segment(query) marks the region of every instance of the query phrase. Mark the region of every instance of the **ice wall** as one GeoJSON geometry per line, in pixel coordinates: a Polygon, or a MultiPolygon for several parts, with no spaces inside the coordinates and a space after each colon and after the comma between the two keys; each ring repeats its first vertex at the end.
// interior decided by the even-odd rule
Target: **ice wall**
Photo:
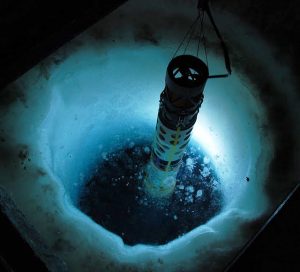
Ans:
{"type": "MultiPolygon", "coordinates": [[[[288,97],[284,103],[294,105],[298,98],[294,92],[293,80],[289,75],[288,67],[281,67],[272,55],[271,47],[252,29],[230,14],[221,10],[215,15],[233,52],[233,75],[227,79],[218,79],[209,81],[205,90],[205,98],[193,134],[193,139],[199,142],[211,156],[222,183],[226,204],[221,214],[182,237],[166,245],[155,247],[141,245],[130,247],[123,244],[122,239],[107,231],[72,206],[83,183],[98,156],[104,156],[109,151],[122,146],[123,142],[136,137],[149,137],[149,133],[154,130],[158,106],[159,95],[164,86],[165,69],[178,43],[195,15],[194,6],[180,1],[152,1],[146,5],[144,1],[130,1],[58,51],[8,87],[7,104],[0,107],[1,129],[1,185],[14,201],[29,223],[40,235],[42,240],[54,254],[59,256],[71,271],[219,271],[253,233],[252,223],[266,215],[277,204],[266,191],[286,190],[294,184],[291,178],[283,185],[277,182],[275,189],[270,180],[269,168],[278,143],[274,140],[277,132],[269,124],[270,108],[267,100],[261,98],[262,87],[253,74],[263,73],[268,82],[273,82],[269,91],[270,99],[275,99],[284,90],[288,97]],[[250,63],[259,63],[260,70],[245,74],[250,63]]],[[[211,72],[218,72],[224,69],[217,42],[212,34],[208,34],[211,72]]],[[[297,158],[300,154],[298,141],[292,154],[297,158]]],[[[299,131],[299,123],[291,121],[295,132],[299,131]]],[[[295,116],[297,108],[293,107],[286,113],[295,116]]],[[[293,167],[290,176],[300,171],[293,167]]]]}

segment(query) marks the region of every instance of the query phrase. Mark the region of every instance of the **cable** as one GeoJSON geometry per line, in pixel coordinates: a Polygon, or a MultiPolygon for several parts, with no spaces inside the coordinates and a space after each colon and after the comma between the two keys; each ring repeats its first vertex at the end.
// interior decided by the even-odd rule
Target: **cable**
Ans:
{"type": "MultiPolygon", "coordinates": [[[[204,50],[206,62],[206,64],[208,68],[209,71],[209,66],[208,57],[207,50],[206,41],[205,32],[203,28],[202,34],[203,32],[202,36],[203,35],[202,37],[204,50]]],[[[204,20],[205,13],[203,16],[203,22],[204,20]]]]}
{"type": "MultiPolygon", "coordinates": [[[[193,33],[194,31],[195,26],[198,21],[200,17],[198,15],[186,33],[184,37],[176,50],[172,58],[173,59],[176,55],[182,46],[184,42],[190,33],[193,33]]],[[[189,41],[191,39],[190,37],[189,41]]]]}
{"type": "Polygon", "coordinates": [[[204,15],[204,11],[202,11],[202,15],[201,14],[200,9],[198,15],[201,16],[202,16],[201,19],[200,27],[200,31],[198,40],[197,49],[197,57],[199,56],[199,52],[201,37],[202,32],[203,34],[203,27],[204,15]]]}
{"type": "Polygon", "coordinates": [[[194,33],[197,28],[197,24],[200,19],[200,31],[198,39],[197,47],[196,52],[197,57],[199,57],[200,44],[201,40],[203,43],[203,47],[205,56],[206,64],[209,70],[208,54],[207,51],[206,40],[204,26],[205,11],[206,12],[215,32],[217,36],[220,41],[223,52],[225,66],[228,74],[209,75],[209,78],[220,78],[229,76],[231,73],[231,64],[229,56],[228,50],[221,34],[215,22],[210,9],[209,4],[209,0],[198,0],[197,8],[198,10],[198,14],[196,18],[190,26],[176,50],[172,58],[173,60],[186,41],[185,47],[183,51],[183,55],[185,55],[187,50],[189,46],[194,33]]]}

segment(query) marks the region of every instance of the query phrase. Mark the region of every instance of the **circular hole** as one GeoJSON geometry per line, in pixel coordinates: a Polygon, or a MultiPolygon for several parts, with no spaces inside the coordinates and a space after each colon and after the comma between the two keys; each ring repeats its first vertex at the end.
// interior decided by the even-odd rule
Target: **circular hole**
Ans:
{"type": "MultiPolygon", "coordinates": [[[[203,163],[205,156],[194,143],[187,150],[177,176],[177,185],[171,199],[167,201],[154,200],[143,191],[143,182],[145,175],[145,169],[149,159],[149,154],[144,151],[145,147],[150,146],[150,142],[141,142],[132,146],[128,146],[121,149],[112,151],[106,158],[98,163],[93,175],[86,180],[84,187],[79,197],[78,208],[88,215],[96,222],[111,231],[119,235],[127,245],[144,244],[159,245],[167,243],[188,232],[194,228],[206,222],[221,211],[223,200],[219,180],[212,164],[203,163]]],[[[178,160],[172,164],[178,164],[178,160]]]]}

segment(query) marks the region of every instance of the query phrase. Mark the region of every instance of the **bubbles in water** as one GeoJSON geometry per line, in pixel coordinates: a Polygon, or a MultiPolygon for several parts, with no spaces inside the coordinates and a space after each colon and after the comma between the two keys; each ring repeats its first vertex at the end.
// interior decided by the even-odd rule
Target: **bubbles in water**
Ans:
{"type": "Polygon", "coordinates": [[[153,245],[164,244],[188,232],[194,228],[206,222],[221,210],[223,198],[220,189],[214,184],[218,179],[208,158],[201,153],[199,149],[192,146],[188,147],[176,178],[177,185],[172,196],[166,199],[154,199],[144,192],[143,183],[145,176],[145,170],[150,157],[150,142],[137,143],[133,141],[127,141],[126,146],[105,155],[101,154],[97,167],[90,179],[86,181],[78,202],[79,208],[99,224],[122,237],[125,243],[131,245],[140,243],[153,245]]]}

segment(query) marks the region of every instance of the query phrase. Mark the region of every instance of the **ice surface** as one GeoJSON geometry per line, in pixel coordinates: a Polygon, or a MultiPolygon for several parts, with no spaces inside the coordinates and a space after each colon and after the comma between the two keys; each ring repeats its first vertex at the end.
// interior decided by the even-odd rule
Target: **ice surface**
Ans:
{"type": "MultiPolygon", "coordinates": [[[[1,144],[1,154],[6,154],[0,165],[1,186],[7,191],[30,223],[40,234],[42,239],[53,252],[61,257],[71,271],[148,271],[212,271],[223,266],[253,233],[249,233],[242,227],[252,220],[256,220],[269,208],[265,189],[274,144],[274,140],[267,123],[266,110],[259,98],[260,85],[255,85],[235,67],[234,74],[229,78],[209,81],[205,90],[205,99],[191,138],[205,148],[217,170],[226,199],[226,204],[222,213],[203,225],[166,245],[155,247],[140,245],[129,247],[122,242],[121,238],[99,226],[73,206],[83,182],[93,169],[94,164],[98,157],[106,158],[110,151],[123,146],[131,137],[130,133],[133,128],[142,139],[149,130],[154,130],[160,93],[164,87],[165,69],[179,41],[194,16],[194,5],[182,5],[181,1],[162,1],[154,0],[145,5],[143,1],[131,1],[47,59],[43,64],[50,76],[44,77],[39,65],[26,74],[8,89],[13,92],[20,90],[26,94],[26,102],[18,100],[6,107],[1,108],[1,136],[7,140],[1,144]],[[138,32],[145,34],[145,23],[152,30],[152,39],[147,39],[138,32]],[[100,41],[95,33],[102,33],[100,41]],[[250,177],[250,182],[245,182],[245,176],[250,177]],[[56,59],[60,60],[59,64],[53,64],[56,59]]],[[[282,92],[289,93],[286,103],[293,104],[293,88],[285,82],[292,82],[288,71],[275,61],[267,44],[249,27],[227,13],[214,12],[236,55],[235,64],[241,55],[245,64],[254,60],[261,63],[260,72],[271,82],[276,82],[272,95],[282,92]]],[[[223,71],[223,60],[211,50],[210,61],[212,69],[223,71]]],[[[299,132],[299,123],[294,122],[294,129],[299,132]]],[[[187,194],[187,201],[194,201],[194,197],[187,194]]],[[[212,45],[216,45],[214,39],[209,36],[212,45]]],[[[209,175],[209,168],[201,174],[209,175]]],[[[279,184],[276,189],[287,188],[279,184]]],[[[297,107],[289,107],[296,112],[297,107]]],[[[196,196],[201,197],[198,190],[196,196]]]]}

